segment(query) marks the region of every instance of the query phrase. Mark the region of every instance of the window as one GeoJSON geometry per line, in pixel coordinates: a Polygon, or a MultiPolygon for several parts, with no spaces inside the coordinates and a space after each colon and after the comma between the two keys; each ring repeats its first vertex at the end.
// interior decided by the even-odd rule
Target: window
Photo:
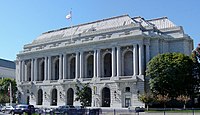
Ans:
{"type": "Polygon", "coordinates": [[[131,99],[129,98],[125,98],[125,107],[127,107],[131,106],[131,99]]]}
{"type": "Polygon", "coordinates": [[[125,92],[130,92],[130,87],[126,87],[125,90],[125,92]]]}

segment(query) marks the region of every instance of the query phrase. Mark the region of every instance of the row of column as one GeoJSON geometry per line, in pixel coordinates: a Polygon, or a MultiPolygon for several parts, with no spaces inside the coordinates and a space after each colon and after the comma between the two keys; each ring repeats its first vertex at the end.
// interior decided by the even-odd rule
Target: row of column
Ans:
{"type": "MultiPolygon", "coordinates": [[[[144,45],[141,45],[133,44],[133,71],[134,75],[143,75],[144,73],[144,66],[147,64],[143,64],[148,62],[150,58],[149,53],[149,45],[145,45],[145,51],[144,49],[144,45]],[[144,50],[146,54],[144,55],[144,50]]],[[[122,72],[122,68],[121,56],[122,58],[121,51],[121,47],[119,46],[115,47],[112,47],[111,56],[112,54],[112,77],[117,76],[121,76],[122,72]]],[[[84,77],[83,66],[83,51],[79,52],[76,52],[75,59],[75,77],[77,80],[78,76],[80,78],[84,77]]],[[[94,64],[93,67],[94,68],[93,72],[94,77],[101,77],[101,62],[102,60],[100,54],[100,49],[95,49],[93,55],[94,62],[92,63],[94,64]]],[[[66,71],[68,66],[67,55],[65,54],[60,54],[58,58],[59,58],[59,79],[66,79],[67,75],[67,71],[66,71]]],[[[52,75],[52,59],[51,57],[53,56],[46,56],[48,57],[44,57],[44,80],[50,80],[52,75]]],[[[35,59],[31,59],[31,71],[30,69],[31,75],[31,81],[35,81],[37,80],[38,72],[38,64],[37,59],[40,59],[38,58],[33,58],[35,59]]],[[[21,60],[22,61],[19,61],[20,72],[19,70],[20,77],[19,81],[27,81],[27,69],[25,66],[25,60],[21,60]]]]}

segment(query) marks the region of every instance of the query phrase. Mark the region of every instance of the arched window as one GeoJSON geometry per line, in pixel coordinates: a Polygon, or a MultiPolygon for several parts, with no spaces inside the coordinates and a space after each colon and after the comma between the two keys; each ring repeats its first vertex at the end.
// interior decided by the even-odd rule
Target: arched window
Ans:
{"type": "Polygon", "coordinates": [[[51,93],[51,105],[53,106],[57,106],[57,89],[53,89],[51,93]]]}
{"type": "Polygon", "coordinates": [[[123,68],[124,71],[124,76],[129,76],[133,75],[133,55],[132,51],[127,51],[124,55],[124,67],[123,65],[124,69],[123,68]]]}
{"type": "Polygon", "coordinates": [[[104,63],[103,61],[104,67],[103,71],[104,70],[103,72],[104,74],[103,73],[104,77],[111,77],[112,73],[111,69],[112,71],[112,64],[111,53],[107,53],[106,55],[105,53],[104,59],[104,63]]]}
{"type": "Polygon", "coordinates": [[[89,106],[90,108],[92,101],[92,92],[91,88],[87,87],[86,90],[86,95],[88,98],[87,102],[88,100],[88,102],[86,106],[89,106]]]}
{"type": "Polygon", "coordinates": [[[74,92],[72,88],[69,88],[67,92],[67,105],[73,105],[74,96],[74,92]]]}
{"type": "Polygon", "coordinates": [[[110,107],[110,89],[106,87],[102,89],[102,107],[110,107]]]}
{"type": "Polygon", "coordinates": [[[42,105],[43,99],[43,93],[42,89],[40,89],[38,90],[37,99],[37,105],[42,105]]]}
{"type": "Polygon", "coordinates": [[[87,59],[87,78],[92,78],[93,76],[94,64],[93,55],[90,55],[87,59]]]}

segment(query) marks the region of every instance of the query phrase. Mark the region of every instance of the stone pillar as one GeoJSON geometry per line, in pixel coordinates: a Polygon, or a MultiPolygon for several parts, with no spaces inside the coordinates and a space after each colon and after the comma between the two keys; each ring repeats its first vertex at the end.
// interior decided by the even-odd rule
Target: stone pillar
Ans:
{"type": "Polygon", "coordinates": [[[97,49],[96,56],[97,60],[96,58],[97,66],[96,65],[97,69],[97,77],[100,77],[101,76],[101,72],[100,68],[101,70],[100,63],[100,49],[97,49]]]}
{"type": "Polygon", "coordinates": [[[113,47],[112,50],[112,77],[116,76],[115,75],[115,47],[113,47]]]}
{"type": "Polygon", "coordinates": [[[31,81],[34,81],[34,59],[31,59],[31,81]]]}
{"type": "Polygon", "coordinates": [[[121,51],[120,46],[117,46],[117,75],[118,77],[121,76],[121,51]]]}
{"type": "Polygon", "coordinates": [[[67,65],[66,60],[66,54],[64,54],[63,57],[63,79],[66,79],[66,70],[67,72],[66,63],[67,65]]]}
{"type": "Polygon", "coordinates": [[[21,83],[22,79],[22,62],[23,61],[19,60],[19,80],[21,83]]]}
{"type": "Polygon", "coordinates": [[[133,47],[133,66],[134,70],[132,71],[134,71],[134,75],[138,75],[138,60],[137,56],[138,58],[137,49],[137,44],[134,44],[133,47]]]}
{"type": "Polygon", "coordinates": [[[83,76],[83,52],[81,50],[80,55],[80,78],[84,77],[83,76]]]}
{"type": "Polygon", "coordinates": [[[150,59],[150,48],[149,44],[146,44],[146,66],[149,61],[150,59]]]}
{"type": "Polygon", "coordinates": [[[44,73],[45,71],[44,76],[44,80],[48,80],[48,57],[45,57],[44,64],[44,73]]]}
{"type": "Polygon", "coordinates": [[[23,59],[22,64],[22,81],[25,81],[25,61],[23,59]]]}
{"type": "Polygon", "coordinates": [[[63,55],[61,53],[59,56],[59,80],[63,79],[63,74],[62,73],[63,67],[63,63],[62,58],[63,60],[63,55]]]}
{"type": "Polygon", "coordinates": [[[97,52],[98,51],[94,50],[94,55],[93,53],[94,57],[93,55],[93,62],[94,60],[93,65],[94,63],[93,68],[94,68],[93,73],[93,77],[96,77],[96,69],[97,69],[96,65],[97,55],[96,57],[97,52]]]}
{"type": "Polygon", "coordinates": [[[48,56],[48,80],[51,80],[51,56],[48,56]]]}
{"type": "Polygon", "coordinates": [[[75,75],[76,80],[77,79],[79,75],[79,52],[76,52],[76,68],[75,73],[76,71],[75,75]]]}
{"type": "Polygon", "coordinates": [[[28,61],[25,61],[24,64],[24,81],[29,81],[27,79],[28,75],[27,77],[28,73],[27,69],[28,71],[28,65],[27,67],[28,63],[27,65],[28,61]]]}
{"type": "Polygon", "coordinates": [[[143,44],[140,44],[139,47],[139,75],[142,75],[144,70],[143,71],[144,65],[144,48],[143,44]]]}
{"type": "Polygon", "coordinates": [[[37,68],[38,63],[37,62],[37,58],[35,58],[34,61],[34,81],[35,81],[39,80],[37,79],[38,73],[37,75],[38,66],[37,68]]]}

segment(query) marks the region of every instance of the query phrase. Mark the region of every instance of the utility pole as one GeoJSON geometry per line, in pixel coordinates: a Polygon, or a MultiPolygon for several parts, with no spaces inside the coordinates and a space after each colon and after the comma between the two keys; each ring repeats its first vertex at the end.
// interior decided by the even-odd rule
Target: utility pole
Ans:
{"type": "Polygon", "coordinates": [[[12,88],[11,81],[9,85],[10,93],[10,106],[12,106],[12,88]]]}

